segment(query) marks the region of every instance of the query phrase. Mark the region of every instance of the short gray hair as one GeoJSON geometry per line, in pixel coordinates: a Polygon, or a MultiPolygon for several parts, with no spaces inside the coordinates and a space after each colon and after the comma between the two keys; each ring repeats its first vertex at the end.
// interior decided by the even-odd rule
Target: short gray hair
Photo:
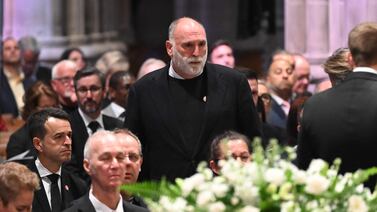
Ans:
{"type": "Polygon", "coordinates": [[[110,131],[104,130],[100,130],[92,134],[87,140],[84,149],[84,159],[89,159],[91,156],[93,152],[93,150],[92,143],[95,141],[100,140],[115,139],[115,135],[110,131]]]}

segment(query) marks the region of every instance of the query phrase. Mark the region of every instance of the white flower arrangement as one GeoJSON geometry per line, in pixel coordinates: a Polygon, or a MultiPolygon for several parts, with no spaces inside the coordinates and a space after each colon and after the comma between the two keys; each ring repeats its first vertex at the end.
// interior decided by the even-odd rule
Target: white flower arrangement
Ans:
{"type": "Polygon", "coordinates": [[[291,161],[295,158],[295,151],[291,148],[281,149],[274,140],[265,152],[258,141],[254,143],[251,163],[243,164],[233,159],[226,161],[220,161],[221,171],[219,176],[214,175],[205,162],[200,164],[195,175],[185,179],[176,179],[175,185],[164,180],[160,182],[147,182],[123,186],[128,192],[136,193],[143,197],[151,211],[161,212],[170,211],[208,211],[212,212],[231,211],[251,212],[268,211],[298,212],[303,211],[331,211],[358,212],[377,211],[377,193],[371,193],[369,189],[364,187],[362,183],[377,172],[377,168],[371,168],[367,170],[361,170],[343,175],[338,174],[340,160],[335,160],[332,166],[319,159],[313,160],[306,171],[298,169],[291,161]],[[280,157],[285,154],[285,158],[280,157]]]}

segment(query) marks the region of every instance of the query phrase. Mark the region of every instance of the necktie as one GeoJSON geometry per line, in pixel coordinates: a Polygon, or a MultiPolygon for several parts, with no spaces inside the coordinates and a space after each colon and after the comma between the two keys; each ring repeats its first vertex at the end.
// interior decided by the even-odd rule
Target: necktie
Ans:
{"type": "Polygon", "coordinates": [[[91,129],[93,135],[100,127],[100,124],[96,121],[93,121],[89,123],[88,127],[91,129]]]}
{"type": "Polygon", "coordinates": [[[51,174],[47,176],[50,179],[51,183],[50,190],[51,188],[51,204],[52,212],[60,212],[62,208],[61,207],[62,205],[61,196],[58,184],[59,175],[57,174],[51,174]]]}

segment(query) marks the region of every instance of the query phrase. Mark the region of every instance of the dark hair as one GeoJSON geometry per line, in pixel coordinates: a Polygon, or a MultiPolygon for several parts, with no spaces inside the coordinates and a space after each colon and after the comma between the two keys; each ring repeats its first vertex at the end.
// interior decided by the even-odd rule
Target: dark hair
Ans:
{"type": "Polygon", "coordinates": [[[46,84],[41,81],[36,81],[31,87],[26,90],[24,97],[24,102],[25,104],[22,111],[22,116],[23,120],[26,120],[29,116],[32,113],[37,110],[39,100],[41,96],[45,95],[52,98],[56,101],[56,104],[58,104],[58,96],[50,86],[46,84]]]}
{"type": "Polygon", "coordinates": [[[54,108],[50,107],[34,113],[30,115],[30,116],[27,121],[27,126],[29,131],[29,135],[31,139],[35,137],[41,138],[42,140],[46,133],[45,124],[48,118],[52,117],[69,121],[70,123],[70,116],[63,110],[59,108],[54,108]]]}
{"type": "Polygon", "coordinates": [[[232,50],[233,48],[229,41],[222,39],[218,39],[220,40],[216,40],[210,47],[209,55],[211,55],[214,49],[215,49],[220,46],[224,45],[230,47],[232,50]]]}
{"type": "Polygon", "coordinates": [[[81,49],[77,47],[70,47],[72,48],[68,48],[61,54],[60,61],[63,60],[68,60],[71,53],[75,51],[79,52],[83,57],[84,61],[86,61],[85,55],[81,49]]]}
{"type": "Polygon", "coordinates": [[[220,143],[225,141],[226,142],[230,140],[236,140],[238,139],[243,141],[247,144],[249,152],[251,152],[251,143],[249,139],[244,135],[240,133],[233,131],[229,130],[231,131],[225,131],[224,133],[217,136],[212,140],[210,151],[210,160],[217,160],[221,155],[221,150],[220,143]]]}
{"type": "Polygon", "coordinates": [[[126,71],[118,71],[114,73],[113,73],[110,78],[109,83],[109,87],[114,88],[112,89],[117,89],[120,83],[122,78],[128,76],[133,77],[130,72],[126,71]]]}
{"type": "Polygon", "coordinates": [[[99,77],[101,84],[104,89],[105,85],[105,78],[103,73],[96,68],[94,67],[85,67],[84,69],[77,71],[77,72],[74,77],[74,86],[77,91],[77,83],[81,78],[93,75],[95,75],[99,77]]]}

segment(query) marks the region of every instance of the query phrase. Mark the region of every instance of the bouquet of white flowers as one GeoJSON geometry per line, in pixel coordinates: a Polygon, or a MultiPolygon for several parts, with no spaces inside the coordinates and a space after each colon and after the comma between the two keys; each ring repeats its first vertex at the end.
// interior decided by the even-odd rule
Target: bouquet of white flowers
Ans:
{"type": "Polygon", "coordinates": [[[147,182],[122,186],[123,190],[143,196],[150,210],[163,212],[170,211],[239,211],[243,212],[270,211],[298,212],[303,211],[342,211],[356,212],[377,211],[377,194],[364,187],[362,183],[377,172],[377,168],[362,170],[342,175],[338,174],[340,160],[335,160],[331,166],[322,160],[318,159],[312,161],[307,171],[300,170],[291,162],[295,157],[295,151],[291,148],[280,148],[275,141],[265,151],[258,142],[254,142],[252,160],[247,165],[233,159],[219,162],[222,167],[220,176],[214,176],[212,171],[207,166],[205,161],[198,166],[198,172],[191,177],[184,179],[176,179],[175,185],[164,180],[160,182],[147,182]]]}

